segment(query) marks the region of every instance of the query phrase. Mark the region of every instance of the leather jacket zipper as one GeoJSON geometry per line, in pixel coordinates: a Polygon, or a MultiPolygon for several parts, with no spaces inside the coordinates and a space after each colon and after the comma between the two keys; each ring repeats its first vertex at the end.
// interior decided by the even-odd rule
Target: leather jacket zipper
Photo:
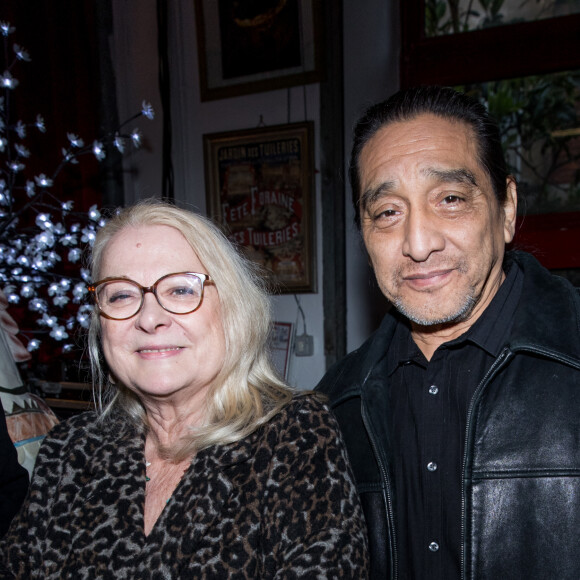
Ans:
{"type": "Polygon", "coordinates": [[[470,445],[470,430],[473,412],[476,404],[480,396],[492,377],[507,361],[511,352],[505,348],[499,355],[479,384],[472,397],[469,407],[467,417],[465,437],[465,444],[461,471],[463,479],[462,485],[461,506],[461,579],[465,580],[465,560],[466,556],[465,551],[465,506],[466,502],[465,493],[465,489],[467,453],[470,445]]]}
{"type": "Polygon", "coordinates": [[[392,504],[392,497],[390,479],[379,452],[372,432],[370,428],[370,422],[367,415],[363,397],[361,397],[361,412],[363,421],[380,470],[386,484],[385,491],[387,498],[386,506],[392,549],[392,562],[393,574],[392,579],[397,580],[398,576],[398,560],[396,542],[396,538],[394,526],[394,518],[392,504]]]}

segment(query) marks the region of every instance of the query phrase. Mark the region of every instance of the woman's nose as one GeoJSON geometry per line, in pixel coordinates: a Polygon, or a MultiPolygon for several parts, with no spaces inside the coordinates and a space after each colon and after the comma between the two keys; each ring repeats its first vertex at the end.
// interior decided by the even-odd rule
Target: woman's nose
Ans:
{"type": "Polygon", "coordinates": [[[143,298],[143,303],[141,308],[136,317],[135,325],[147,332],[151,332],[162,326],[168,326],[171,322],[171,316],[166,310],[162,308],[153,292],[145,292],[143,298]]]}

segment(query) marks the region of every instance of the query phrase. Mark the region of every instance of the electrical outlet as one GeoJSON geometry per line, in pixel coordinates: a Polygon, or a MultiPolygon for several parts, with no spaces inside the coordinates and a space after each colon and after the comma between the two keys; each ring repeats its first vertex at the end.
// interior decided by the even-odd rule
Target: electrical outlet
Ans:
{"type": "Polygon", "coordinates": [[[305,334],[303,334],[295,337],[294,352],[295,356],[312,356],[314,351],[313,336],[305,334]]]}

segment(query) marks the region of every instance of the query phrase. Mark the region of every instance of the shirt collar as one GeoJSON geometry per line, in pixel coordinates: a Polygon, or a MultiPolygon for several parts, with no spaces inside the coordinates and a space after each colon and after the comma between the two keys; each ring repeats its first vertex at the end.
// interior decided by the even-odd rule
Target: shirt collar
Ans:
{"type": "Polygon", "coordinates": [[[422,352],[412,338],[409,321],[397,312],[393,313],[397,320],[397,323],[393,337],[387,353],[387,375],[389,376],[396,371],[398,367],[405,364],[414,363],[418,364],[426,368],[428,363],[422,352]]]}
{"type": "Polygon", "coordinates": [[[514,314],[521,295],[523,280],[523,273],[518,264],[512,262],[509,266],[506,277],[489,305],[472,327],[463,335],[448,344],[458,344],[463,341],[468,340],[485,350],[492,356],[497,356],[507,340],[513,321],[514,314]]]}

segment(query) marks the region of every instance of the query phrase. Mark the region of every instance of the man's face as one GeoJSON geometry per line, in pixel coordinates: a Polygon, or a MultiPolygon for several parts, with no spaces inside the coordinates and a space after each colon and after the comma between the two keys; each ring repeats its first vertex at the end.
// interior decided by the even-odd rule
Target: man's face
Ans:
{"type": "Polygon", "coordinates": [[[468,327],[482,314],[503,280],[502,263],[505,245],[513,239],[516,208],[515,183],[508,181],[508,199],[502,208],[496,200],[489,177],[479,164],[475,138],[469,125],[425,114],[412,120],[393,123],[382,128],[367,143],[362,150],[359,161],[361,181],[361,221],[363,237],[382,292],[416,326],[427,327],[468,321],[468,327]]]}

